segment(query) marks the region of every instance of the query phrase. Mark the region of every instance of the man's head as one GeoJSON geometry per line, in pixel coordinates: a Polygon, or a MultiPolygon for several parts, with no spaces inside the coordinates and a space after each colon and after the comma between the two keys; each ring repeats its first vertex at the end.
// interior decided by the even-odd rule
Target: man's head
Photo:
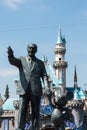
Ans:
{"type": "Polygon", "coordinates": [[[33,43],[30,43],[27,47],[27,51],[29,56],[31,57],[35,56],[35,54],[37,51],[37,45],[33,43]]]}

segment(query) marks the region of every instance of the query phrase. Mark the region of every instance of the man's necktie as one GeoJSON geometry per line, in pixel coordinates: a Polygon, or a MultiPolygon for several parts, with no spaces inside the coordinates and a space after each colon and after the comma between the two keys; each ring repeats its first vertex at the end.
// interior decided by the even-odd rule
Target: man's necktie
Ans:
{"type": "Polygon", "coordinates": [[[30,71],[32,69],[33,63],[31,58],[29,58],[29,65],[30,71]]]}

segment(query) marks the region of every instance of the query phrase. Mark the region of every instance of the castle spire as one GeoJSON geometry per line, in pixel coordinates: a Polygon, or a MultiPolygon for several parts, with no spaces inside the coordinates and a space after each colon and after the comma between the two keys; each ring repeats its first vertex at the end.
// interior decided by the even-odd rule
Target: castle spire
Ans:
{"type": "Polygon", "coordinates": [[[78,88],[77,81],[77,76],[76,67],[75,65],[74,74],[74,89],[77,89],[78,88]]]}
{"type": "Polygon", "coordinates": [[[74,82],[77,82],[77,76],[76,67],[75,65],[74,76],[74,82]]]}
{"type": "Polygon", "coordinates": [[[57,44],[61,44],[63,42],[62,39],[61,29],[59,29],[58,34],[57,44]]]}
{"type": "Polygon", "coordinates": [[[58,34],[57,44],[65,44],[66,42],[65,36],[62,36],[61,29],[59,29],[58,34]]]}
{"type": "Polygon", "coordinates": [[[64,35],[62,38],[63,43],[66,43],[66,40],[64,35]]]}

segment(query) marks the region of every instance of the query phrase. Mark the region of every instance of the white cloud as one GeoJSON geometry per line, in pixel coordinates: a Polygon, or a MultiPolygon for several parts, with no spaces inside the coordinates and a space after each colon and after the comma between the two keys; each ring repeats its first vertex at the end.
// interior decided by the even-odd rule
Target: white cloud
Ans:
{"type": "Polygon", "coordinates": [[[15,69],[3,69],[5,70],[0,70],[0,77],[3,77],[14,76],[18,74],[18,71],[15,69]]]}
{"type": "Polygon", "coordinates": [[[4,0],[4,4],[10,8],[15,9],[16,9],[27,0],[4,0]]]}

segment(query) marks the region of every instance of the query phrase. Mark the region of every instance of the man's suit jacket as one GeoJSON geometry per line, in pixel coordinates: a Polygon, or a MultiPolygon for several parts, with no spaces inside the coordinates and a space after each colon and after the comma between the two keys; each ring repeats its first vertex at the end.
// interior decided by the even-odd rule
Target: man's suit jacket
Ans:
{"type": "Polygon", "coordinates": [[[43,61],[42,61],[35,57],[33,60],[32,68],[30,68],[29,61],[28,62],[28,57],[22,57],[18,58],[18,59],[13,56],[13,57],[8,58],[10,63],[15,66],[18,67],[19,71],[19,75],[20,81],[18,81],[18,83],[17,92],[16,90],[17,94],[22,95],[23,95],[27,92],[26,91],[29,84],[31,86],[31,90],[33,94],[33,95],[37,96],[41,96],[42,94],[42,90],[41,77],[44,83],[45,87],[48,87],[48,83],[47,76],[45,68],[43,61]]]}

